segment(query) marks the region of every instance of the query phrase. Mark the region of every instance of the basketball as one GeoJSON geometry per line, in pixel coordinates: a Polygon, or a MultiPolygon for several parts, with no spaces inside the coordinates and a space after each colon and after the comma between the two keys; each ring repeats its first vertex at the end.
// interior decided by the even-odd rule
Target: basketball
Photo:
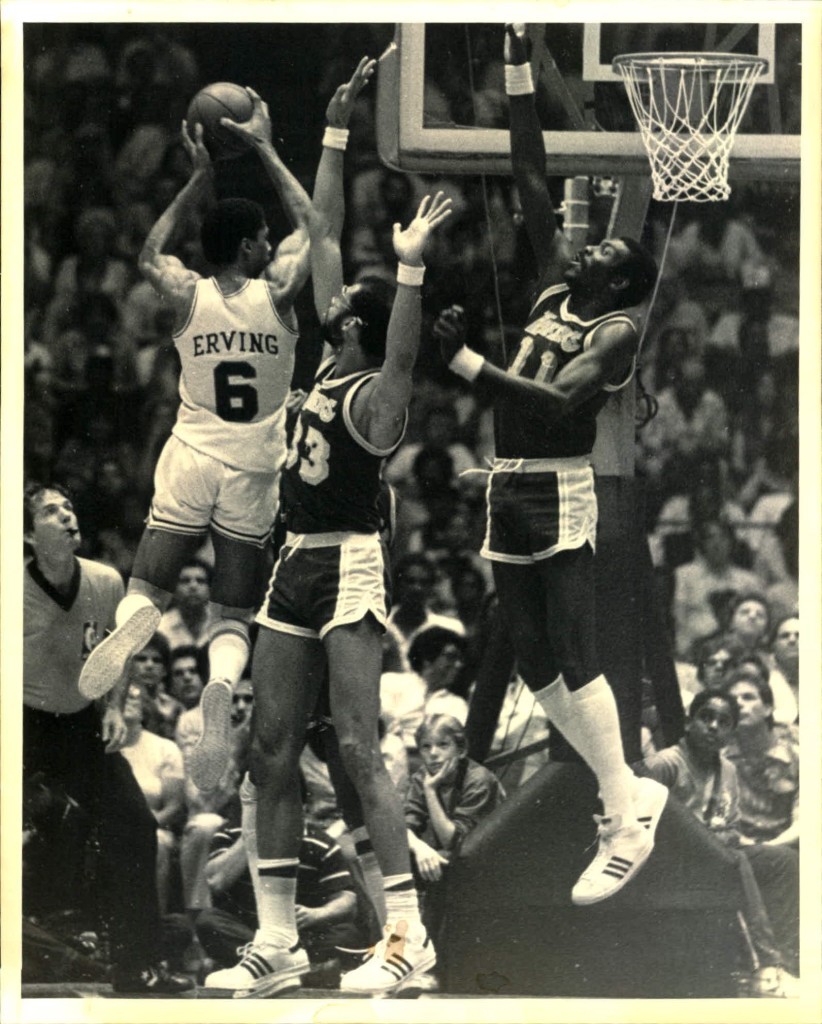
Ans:
{"type": "Polygon", "coordinates": [[[198,122],[203,125],[203,139],[213,159],[224,159],[238,156],[247,151],[248,145],[244,140],[220,124],[220,118],[227,117],[238,122],[248,121],[252,113],[254,103],[245,88],[229,82],[218,82],[206,86],[197,93],[190,102],[187,113],[188,129],[193,138],[194,124],[198,122]]]}

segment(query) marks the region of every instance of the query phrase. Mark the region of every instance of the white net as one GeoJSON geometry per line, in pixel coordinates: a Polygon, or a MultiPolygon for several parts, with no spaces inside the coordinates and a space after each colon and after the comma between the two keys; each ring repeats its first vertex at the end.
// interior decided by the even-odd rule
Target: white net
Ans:
{"type": "Polygon", "coordinates": [[[655,199],[665,201],[684,200],[701,202],[727,200],[731,191],[728,181],[729,158],[737,130],[746,110],[754,85],[767,66],[767,61],[756,56],[725,54],[630,54],[616,57],[612,65],[622,76],[650,163],[655,199]]]}

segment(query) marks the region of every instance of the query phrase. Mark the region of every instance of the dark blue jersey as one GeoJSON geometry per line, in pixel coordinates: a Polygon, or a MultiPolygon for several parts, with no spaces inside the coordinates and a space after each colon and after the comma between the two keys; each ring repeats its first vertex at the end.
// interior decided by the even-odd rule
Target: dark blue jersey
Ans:
{"type": "Polygon", "coordinates": [[[312,390],[301,409],[282,479],[282,495],[287,528],[294,533],[316,533],[338,531],[375,532],[383,528],[383,515],[378,500],[382,488],[381,475],[383,460],[396,449],[403,435],[388,449],[378,449],[360,435],[351,419],[351,405],[359,389],[380,372],[375,369],[368,369],[342,377],[331,376],[336,364],[331,360],[321,364],[312,390]]]}
{"type": "MultiPolygon", "coordinates": [[[[558,283],[543,290],[533,305],[518,348],[511,355],[506,369],[509,374],[541,383],[550,383],[567,364],[591,345],[596,330],[603,324],[619,320],[634,328],[629,316],[620,310],[584,322],[568,310],[569,287],[558,283]]],[[[611,392],[625,386],[634,374],[633,359],[623,380],[615,385],[608,385],[548,429],[520,395],[506,395],[497,399],[495,406],[495,432],[496,456],[503,458],[559,458],[586,455],[591,452],[596,436],[596,416],[611,392]]]]}

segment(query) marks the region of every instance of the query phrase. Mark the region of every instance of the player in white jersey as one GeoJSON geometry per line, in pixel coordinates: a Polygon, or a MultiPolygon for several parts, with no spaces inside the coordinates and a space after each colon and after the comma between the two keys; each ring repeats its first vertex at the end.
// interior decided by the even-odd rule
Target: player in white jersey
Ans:
{"type": "MultiPolygon", "coordinates": [[[[136,556],[127,594],[117,609],[116,630],[89,656],[80,679],[80,691],[91,700],[107,692],[119,680],[130,656],[145,645],[171,600],[180,569],[210,533],[216,559],[211,598],[220,610],[209,645],[210,683],[202,698],[219,712],[204,717],[220,726],[228,720],[232,692],[248,660],[248,626],[261,591],[264,548],[277,511],[280,467],[286,457],[286,408],[298,335],[293,302],[309,275],[307,217],[310,199],[274,150],[267,105],[250,89],[254,109],[243,135],[259,155],[294,228],[279,245],[274,259],[262,207],[246,199],[222,199],[204,216],[200,230],[204,254],[215,267],[214,275],[205,279],[165,252],[179,227],[194,213],[210,187],[212,168],[199,123],[192,140],[184,121],[181,139],[193,163],[192,177],[151,229],[139,257],[140,269],[174,313],[173,337],[181,359],[180,406],[174,429],[157,462],[151,511],[136,556]]],[[[190,765],[194,781],[203,789],[213,788],[219,780],[209,775],[210,747],[229,743],[223,728],[206,730],[190,765]]]]}

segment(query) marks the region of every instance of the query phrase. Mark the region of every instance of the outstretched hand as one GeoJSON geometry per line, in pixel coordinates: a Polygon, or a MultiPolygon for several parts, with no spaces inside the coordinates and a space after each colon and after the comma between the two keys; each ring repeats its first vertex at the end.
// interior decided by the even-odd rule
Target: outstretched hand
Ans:
{"type": "Polygon", "coordinates": [[[376,68],[376,60],[364,56],[360,61],[350,80],[337,88],[327,107],[326,114],[327,123],[333,127],[346,128],[357,98],[362,90],[373,75],[376,68]]]}
{"type": "Polygon", "coordinates": [[[251,87],[246,87],[246,91],[253,102],[253,109],[250,118],[244,122],[239,122],[227,117],[220,118],[220,125],[241,137],[251,145],[272,144],[272,131],[268,105],[251,87]]]}
{"type": "Polygon", "coordinates": [[[399,223],[393,224],[393,244],[395,252],[401,262],[412,265],[421,265],[423,252],[432,231],[450,216],[452,199],[440,191],[431,199],[430,195],[425,196],[418,207],[417,214],[406,229],[402,230],[399,223]]]}
{"type": "Polygon", "coordinates": [[[203,125],[196,121],[193,126],[194,137],[190,134],[187,121],[183,118],[181,130],[181,142],[192,163],[192,171],[210,172],[212,168],[211,158],[204,143],[203,134],[203,125]]]}
{"type": "Polygon", "coordinates": [[[465,315],[462,307],[458,305],[452,305],[440,312],[433,325],[433,337],[439,341],[442,357],[447,366],[452,359],[465,343],[466,329],[465,315]]]}
{"type": "Polygon", "coordinates": [[[506,64],[520,65],[528,61],[527,46],[526,25],[522,23],[506,23],[505,28],[504,59],[506,64]]]}

